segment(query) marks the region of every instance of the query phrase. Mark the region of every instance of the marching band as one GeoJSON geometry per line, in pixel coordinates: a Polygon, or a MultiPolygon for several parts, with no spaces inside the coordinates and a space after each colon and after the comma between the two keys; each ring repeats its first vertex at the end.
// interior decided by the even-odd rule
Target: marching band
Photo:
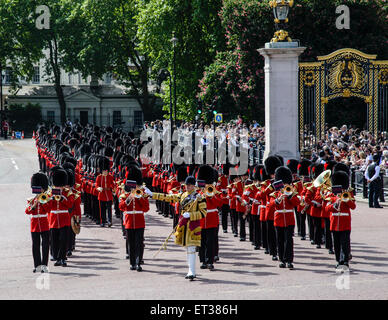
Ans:
{"type": "Polygon", "coordinates": [[[48,272],[48,258],[50,250],[54,266],[67,266],[67,261],[76,245],[76,235],[80,232],[81,218],[81,204],[83,204],[83,215],[101,227],[112,226],[112,206],[116,217],[120,219],[130,270],[142,271],[144,244],[145,214],[150,211],[150,203],[155,203],[157,213],[172,220],[172,232],[161,247],[166,247],[168,241],[174,234],[175,243],[186,248],[189,271],[185,278],[191,280],[196,278],[196,252],[201,263],[200,269],[215,270],[214,263],[220,260],[219,230],[221,225],[223,233],[228,233],[229,225],[234,237],[239,237],[240,241],[250,241],[254,250],[264,249],[264,253],[271,255],[273,261],[278,261],[280,268],[294,269],[294,237],[299,236],[306,241],[306,219],[311,243],[319,249],[323,243],[329,253],[334,255],[337,263],[336,268],[349,267],[350,251],[351,212],[356,206],[353,191],[349,186],[349,169],[346,165],[332,161],[324,165],[313,163],[306,159],[290,159],[285,165],[282,157],[273,155],[266,158],[263,165],[259,164],[240,174],[229,164],[211,166],[207,165],[177,164],[166,165],[141,162],[140,154],[141,142],[132,134],[108,127],[89,126],[66,126],[62,129],[58,126],[40,127],[35,138],[41,172],[33,174],[30,185],[36,196],[28,201],[26,212],[31,218],[32,247],[35,272],[48,272]],[[247,239],[246,223],[249,231],[247,239]]]}

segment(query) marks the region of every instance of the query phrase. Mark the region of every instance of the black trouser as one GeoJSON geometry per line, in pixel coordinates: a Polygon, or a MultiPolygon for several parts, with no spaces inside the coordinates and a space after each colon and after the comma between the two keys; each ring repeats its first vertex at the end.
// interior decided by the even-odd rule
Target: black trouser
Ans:
{"type": "Polygon", "coordinates": [[[308,214],[304,213],[305,214],[299,213],[300,225],[300,235],[301,237],[305,237],[306,235],[306,215],[308,214]]]}
{"type": "Polygon", "coordinates": [[[261,234],[262,246],[267,250],[269,250],[268,245],[267,226],[267,225],[266,221],[260,221],[261,229],[261,234]]]}
{"type": "Polygon", "coordinates": [[[215,253],[216,237],[217,228],[209,228],[207,229],[202,229],[201,232],[201,246],[199,250],[199,254],[200,262],[207,264],[213,264],[214,262],[215,253]]]}
{"type": "MultiPolygon", "coordinates": [[[[124,215],[122,211],[119,211],[120,215],[120,217],[122,232],[123,236],[126,236],[126,231],[125,226],[123,222],[124,222],[124,215]]],[[[127,249],[127,253],[128,255],[128,251],[127,249]]]]}
{"type": "Polygon", "coordinates": [[[47,266],[48,264],[49,250],[50,236],[49,231],[46,231],[42,232],[31,232],[32,242],[32,251],[34,263],[34,268],[38,267],[39,265],[43,265],[47,266]],[[42,248],[42,253],[41,250],[41,246],[42,248]],[[41,241],[42,238],[42,243],[41,241]]]}
{"type": "Polygon", "coordinates": [[[231,218],[231,225],[233,235],[238,233],[238,214],[235,209],[231,209],[231,214],[230,212],[231,218]]]}
{"type": "Polygon", "coordinates": [[[261,245],[261,224],[259,219],[259,215],[251,215],[252,224],[253,230],[253,242],[256,247],[260,247],[261,245]]]}
{"type": "Polygon", "coordinates": [[[107,222],[111,223],[112,221],[112,201],[99,201],[100,213],[100,223],[107,223],[107,222]],[[108,214],[108,221],[107,220],[107,212],[108,214]]]}
{"type": "Polygon", "coordinates": [[[176,214],[174,211],[173,226],[174,229],[177,224],[178,224],[179,220],[179,214],[176,214]]]}
{"type": "Polygon", "coordinates": [[[276,231],[277,244],[279,259],[281,262],[288,263],[292,263],[293,261],[293,238],[294,226],[288,226],[286,227],[275,227],[276,231]]]}
{"type": "Polygon", "coordinates": [[[219,240],[218,236],[219,230],[219,224],[217,228],[216,227],[215,238],[215,257],[219,255],[219,240]]]}
{"type": "Polygon", "coordinates": [[[115,195],[114,194],[113,200],[115,215],[118,218],[120,218],[119,201],[119,200],[117,196],[115,195]]]}
{"type": "Polygon", "coordinates": [[[345,230],[347,231],[332,231],[334,243],[334,249],[335,253],[336,261],[340,264],[348,263],[349,259],[350,249],[350,230],[345,230]]]}
{"type": "Polygon", "coordinates": [[[248,221],[249,233],[249,238],[250,242],[254,243],[254,228],[252,215],[250,212],[247,216],[248,221]]]}
{"type": "Polygon", "coordinates": [[[223,204],[221,208],[221,218],[223,231],[227,231],[228,227],[228,216],[230,209],[229,205],[227,204],[223,204]]]}
{"type": "Polygon", "coordinates": [[[169,214],[170,218],[174,218],[175,212],[175,207],[173,205],[169,204],[169,214]]]}
{"type": "Polygon", "coordinates": [[[244,212],[238,212],[237,215],[238,213],[238,217],[240,224],[240,237],[241,239],[245,239],[246,237],[246,232],[245,223],[244,212]]]}
{"type": "Polygon", "coordinates": [[[67,245],[67,251],[72,251],[75,246],[75,236],[76,236],[71,226],[68,228],[67,245]]]}
{"type": "Polygon", "coordinates": [[[333,245],[332,236],[330,229],[330,218],[324,218],[325,227],[324,231],[325,235],[325,245],[326,249],[332,250],[333,249],[333,245]]]}
{"type": "Polygon", "coordinates": [[[301,216],[300,212],[297,211],[297,208],[294,208],[295,215],[295,219],[297,224],[297,231],[298,235],[301,235],[301,216]]]}
{"type": "Polygon", "coordinates": [[[379,199],[381,191],[380,181],[380,178],[377,178],[377,179],[369,183],[369,207],[379,207],[379,199]]]}
{"type": "Polygon", "coordinates": [[[51,235],[51,241],[53,258],[56,260],[65,260],[66,256],[67,243],[68,233],[68,228],[70,227],[63,227],[58,229],[54,228],[50,229],[51,235]]]}
{"type": "Polygon", "coordinates": [[[314,229],[313,218],[309,215],[307,215],[307,218],[309,230],[309,236],[310,240],[315,240],[314,237],[314,229]]]}
{"type": "Polygon", "coordinates": [[[93,220],[97,222],[98,221],[99,223],[100,219],[100,209],[99,202],[97,197],[92,195],[92,206],[93,210],[92,217],[93,215],[93,220]]]}
{"type": "Polygon", "coordinates": [[[267,227],[267,234],[268,248],[271,256],[277,256],[276,236],[274,225],[274,221],[272,220],[268,220],[266,221],[267,227]]]}
{"type": "Polygon", "coordinates": [[[132,266],[139,265],[143,255],[144,245],[143,246],[144,238],[144,228],[140,228],[136,229],[126,229],[127,239],[126,238],[126,243],[127,249],[129,253],[129,257],[130,265],[132,266]]]}
{"type": "Polygon", "coordinates": [[[322,221],[321,217],[312,217],[314,229],[314,241],[316,245],[320,245],[322,242],[322,221]]]}

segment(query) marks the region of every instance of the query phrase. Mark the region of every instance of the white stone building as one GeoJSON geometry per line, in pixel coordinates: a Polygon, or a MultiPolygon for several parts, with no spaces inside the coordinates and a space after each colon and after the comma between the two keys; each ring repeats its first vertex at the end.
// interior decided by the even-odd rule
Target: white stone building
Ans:
{"type": "MultiPolygon", "coordinates": [[[[136,99],[126,93],[127,89],[115,81],[109,74],[91,86],[91,76],[86,79],[82,79],[81,73],[68,73],[62,70],[61,79],[67,108],[66,115],[72,122],[79,121],[83,124],[90,123],[102,126],[120,126],[127,130],[135,131],[141,128],[143,124],[143,114],[140,106],[136,99]]],[[[35,73],[31,82],[27,82],[22,79],[18,80],[22,87],[15,92],[10,92],[11,78],[11,70],[3,70],[3,98],[6,105],[18,104],[39,103],[42,108],[42,118],[47,121],[60,123],[60,108],[53,84],[46,81],[46,77],[44,70],[44,60],[41,60],[39,65],[35,66],[35,73]]],[[[151,89],[153,84],[149,83],[151,89]]]]}

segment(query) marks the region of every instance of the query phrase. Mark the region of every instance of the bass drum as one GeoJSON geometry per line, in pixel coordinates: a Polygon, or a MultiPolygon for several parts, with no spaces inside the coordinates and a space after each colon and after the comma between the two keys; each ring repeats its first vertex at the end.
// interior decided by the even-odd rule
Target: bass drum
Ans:
{"type": "Polygon", "coordinates": [[[81,229],[80,221],[80,217],[78,216],[73,216],[71,219],[71,225],[72,229],[75,234],[79,234],[81,229]]]}

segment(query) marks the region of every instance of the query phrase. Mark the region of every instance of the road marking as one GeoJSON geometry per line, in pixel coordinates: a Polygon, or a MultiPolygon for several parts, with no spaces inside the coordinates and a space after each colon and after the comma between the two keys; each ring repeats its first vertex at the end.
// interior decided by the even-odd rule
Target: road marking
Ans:
{"type": "Polygon", "coordinates": [[[11,158],[11,161],[14,166],[15,169],[18,170],[19,170],[19,169],[14,159],[15,158],[11,158]]]}

